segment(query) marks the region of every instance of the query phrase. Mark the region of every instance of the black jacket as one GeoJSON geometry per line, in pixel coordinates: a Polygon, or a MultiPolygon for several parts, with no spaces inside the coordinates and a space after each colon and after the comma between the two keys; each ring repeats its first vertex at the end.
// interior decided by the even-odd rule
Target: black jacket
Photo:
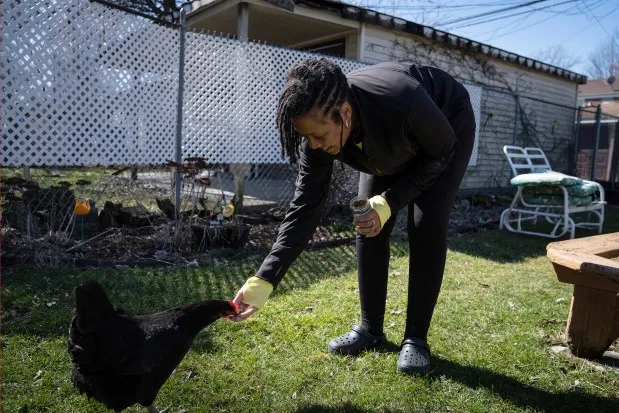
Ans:
{"type": "MultiPolygon", "coordinates": [[[[374,175],[399,175],[398,182],[383,194],[393,213],[412,202],[424,189],[429,188],[450,162],[456,149],[457,141],[452,126],[457,114],[470,104],[469,95],[465,88],[448,74],[435,68],[414,66],[408,63],[386,62],[360,69],[347,75],[350,91],[349,99],[355,109],[353,130],[340,156],[344,163],[362,172],[374,175]],[[355,146],[362,141],[362,150],[355,146]]],[[[334,156],[320,150],[312,150],[304,140],[301,149],[295,195],[285,218],[279,229],[277,240],[256,275],[276,285],[280,282],[288,268],[303,250],[318,224],[328,196],[334,156]]]]}

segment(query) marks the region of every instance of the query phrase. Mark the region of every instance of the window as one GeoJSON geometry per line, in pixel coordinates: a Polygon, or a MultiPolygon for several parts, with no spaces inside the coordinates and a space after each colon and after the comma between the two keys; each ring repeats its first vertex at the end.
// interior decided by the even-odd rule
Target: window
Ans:
{"type": "Polygon", "coordinates": [[[327,42],[320,43],[313,45],[304,47],[299,50],[301,50],[318,53],[339,57],[345,57],[346,47],[346,37],[341,39],[335,40],[327,42]]]}

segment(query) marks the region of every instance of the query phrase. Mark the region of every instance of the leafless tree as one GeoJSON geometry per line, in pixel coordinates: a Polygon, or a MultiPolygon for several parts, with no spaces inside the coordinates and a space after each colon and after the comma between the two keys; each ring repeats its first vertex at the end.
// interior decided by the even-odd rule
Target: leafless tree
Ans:
{"type": "Polygon", "coordinates": [[[560,67],[564,69],[571,69],[576,65],[580,63],[580,59],[576,56],[572,54],[568,51],[561,45],[554,45],[541,50],[532,55],[537,59],[545,63],[560,67]]]}
{"type": "Polygon", "coordinates": [[[607,78],[612,75],[617,76],[619,75],[619,27],[613,32],[611,37],[601,43],[590,53],[589,58],[588,74],[593,78],[607,78]]]}

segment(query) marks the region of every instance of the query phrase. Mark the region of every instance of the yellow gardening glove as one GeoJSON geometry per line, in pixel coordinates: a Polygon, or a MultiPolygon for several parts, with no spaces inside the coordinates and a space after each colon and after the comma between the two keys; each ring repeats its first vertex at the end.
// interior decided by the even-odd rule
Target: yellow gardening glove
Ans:
{"type": "Polygon", "coordinates": [[[376,195],[368,200],[370,205],[377,213],[379,215],[381,228],[385,225],[386,221],[390,218],[391,214],[391,210],[389,205],[384,197],[380,195],[376,195]]]}
{"type": "Polygon", "coordinates": [[[239,308],[239,312],[237,315],[228,317],[234,321],[242,321],[246,319],[261,308],[265,304],[273,290],[273,285],[269,282],[258,277],[255,276],[248,279],[238,292],[233,301],[239,308]]]}

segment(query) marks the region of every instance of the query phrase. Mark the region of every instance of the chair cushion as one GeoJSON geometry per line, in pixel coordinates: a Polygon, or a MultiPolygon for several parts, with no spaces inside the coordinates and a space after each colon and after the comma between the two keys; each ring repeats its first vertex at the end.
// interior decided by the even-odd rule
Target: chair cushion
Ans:
{"type": "Polygon", "coordinates": [[[553,185],[566,185],[566,186],[579,184],[583,182],[583,180],[577,177],[570,176],[556,171],[545,171],[547,172],[522,174],[518,175],[511,179],[510,183],[514,186],[530,185],[534,184],[553,185]]]}
{"type": "MultiPolygon", "coordinates": [[[[575,185],[565,186],[569,196],[587,196],[595,194],[598,190],[598,185],[589,181],[583,181],[584,182],[575,185]]],[[[563,196],[563,192],[560,186],[556,185],[532,185],[525,188],[529,193],[539,195],[556,195],[563,196]]]]}

